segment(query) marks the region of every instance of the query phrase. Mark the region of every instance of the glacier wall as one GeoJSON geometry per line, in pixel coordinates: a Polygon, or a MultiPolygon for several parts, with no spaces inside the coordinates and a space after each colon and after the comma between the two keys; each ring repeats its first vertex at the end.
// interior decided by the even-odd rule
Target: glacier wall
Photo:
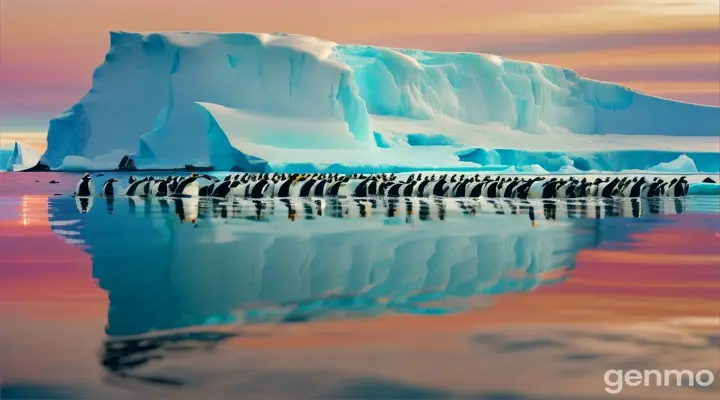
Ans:
{"type": "Polygon", "coordinates": [[[618,85],[581,78],[571,70],[484,54],[433,52],[338,44],[307,36],[278,34],[176,32],[172,33],[140,33],[112,32],[108,54],[94,73],[92,89],[79,102],[49,121],[48,147],[41,160],[52,167],[93,166],[92,160],[101,159],[111,166],[114,155],[132,154],[139,166],[180,166],[199,163],[224,168],[238,160],[260,170],[284,168],[289,164],[317,168],[318,163],[346,167],[391,167],[408,170],[422,168],[441,169],[478,167],[459,159],[453,146],[485,147],[504,140],[503,147],[526,150],[534,137],[539,150],[558,150],[568,139],[590,151],[596,146],[594,137],[613,135],[624,137],[613,141],[621,146],[648,135],[661,137],[678,136],[700,138],[706,146],[720,134],[720,125],[708,122],[720,120],[720,109],[652,97],[618,85]],[[419,153],[419,142],[434,134],[434,150],[419,153]]]}

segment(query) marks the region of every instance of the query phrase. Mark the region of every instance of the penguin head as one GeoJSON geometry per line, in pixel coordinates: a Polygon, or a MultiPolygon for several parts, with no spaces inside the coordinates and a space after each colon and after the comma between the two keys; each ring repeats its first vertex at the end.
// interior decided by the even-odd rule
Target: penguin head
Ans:
{"type": "Polygon", "coordinates": [[[192,178],[197,178],[198,176],[199,175],[195,172],[192,172],[189,177],[192,178]]]}
{"type": "Polygon", "coordinates": [[[91,175],[89,173],[85,173],[82,177],[81,179],[84,180],[89,180],[91,179],[91,175]]]}

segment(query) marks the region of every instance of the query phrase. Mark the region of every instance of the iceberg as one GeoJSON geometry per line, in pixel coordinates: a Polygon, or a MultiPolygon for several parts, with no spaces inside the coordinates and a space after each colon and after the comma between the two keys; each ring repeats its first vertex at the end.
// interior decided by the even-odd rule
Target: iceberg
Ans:
{"type": "Polygon", "coordinates": [[[658,98],[619,85],[580,77],[574,71],[556,66],[519,61],[489,54],[449,53],[340,44],[308,36],[289,34],[182,32],[167,33],[110,32],[110,48],[103,63],[94,71],[92,88],[81,100],[50,121],[43,163],[55,169],[73,169],[118,163],[123,155],[130,154],[139,169],[160,166],[210,165],[218,170],[239,169],[251,172],[284,171],[364,172],[430,170],[497,170],[499,165],[507,169],[557,172],[571,167],[583,171],[600,166],[608,171],[620,171],[626,163],[643,170],[656,166],[684,170],[693,167],[704,172],[717,172],[718,143],[720,108],[658,98]],[[516,154],[491,160],[476,156],[481,149],[516,154]],[[553,152],[553,164],[532,160],[553,152]],[[645,163],[633,162],[641,152],[656,152],[643,158],[645,163]],[[694,162],[673,162],[683,155],[694,162]],[[598,163],[576,161],[600,158],[598,163]]]}
{"type": "Polygon", "coordinates": [[[33,167],[40,161],[42,154],[34,148],[26,144],[15,141],[10,147],[4,148],[0,148],[0,171],[12,172],[15,171],[21,171],[33,167]]]}

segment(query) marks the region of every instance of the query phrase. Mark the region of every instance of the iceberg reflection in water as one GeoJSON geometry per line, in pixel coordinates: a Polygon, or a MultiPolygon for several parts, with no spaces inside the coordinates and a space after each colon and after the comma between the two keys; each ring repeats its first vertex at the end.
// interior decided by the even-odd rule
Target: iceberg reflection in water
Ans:
{"type": "Polygon", "coordinates": [[[93,276],[109,298],[107,336],[102,364],[116,374],[177,351],[211,348],[239,334],[242,324],[308,322],[316,319],[370,316],[386,313],[444,314],[487,305],[493,296],[508,292],[527,291],[541,285],[561,282],[574,265],[576,254],[583,249],[597,246],[609,229],[615,238],[661,221],[637,217],[641,224],[613,224],[608,216],[683,213],[688,199],[664,199],[657,204],[634,202],[553,202],[462,201],[453,199],[280,200],[223,202],[206,199],[75,198],[57,197],[50,199],[50,223],[57,234],[86,250],[93,259],[93,276]]]}

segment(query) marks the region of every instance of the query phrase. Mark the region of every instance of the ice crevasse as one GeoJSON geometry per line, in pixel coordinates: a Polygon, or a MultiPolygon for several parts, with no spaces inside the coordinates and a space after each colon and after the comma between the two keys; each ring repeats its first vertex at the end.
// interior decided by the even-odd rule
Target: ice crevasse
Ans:
{"type": "Polygon", "coordinates": [[[664,165],[683,165],[685,169],[716,172],[720,163],[718,151],[720,108],[656,98],[616,84],[582,78],[569,69],[513,60],[489,54],[447,53],[338,44],[308,36],[281,34],[180,32],[176,33],[141,33],[111,32],[111,47],[93,76],[93,87],[81,100],[50,121],[44,163],[55,169],[114,169],[124,154],[130,154],[139,168],[210,165],[219,170],[363,172],[425,170],[592,170],[649,169],[664,165]],[[633,162],[641,152],[646,163],[633,162]]]}

